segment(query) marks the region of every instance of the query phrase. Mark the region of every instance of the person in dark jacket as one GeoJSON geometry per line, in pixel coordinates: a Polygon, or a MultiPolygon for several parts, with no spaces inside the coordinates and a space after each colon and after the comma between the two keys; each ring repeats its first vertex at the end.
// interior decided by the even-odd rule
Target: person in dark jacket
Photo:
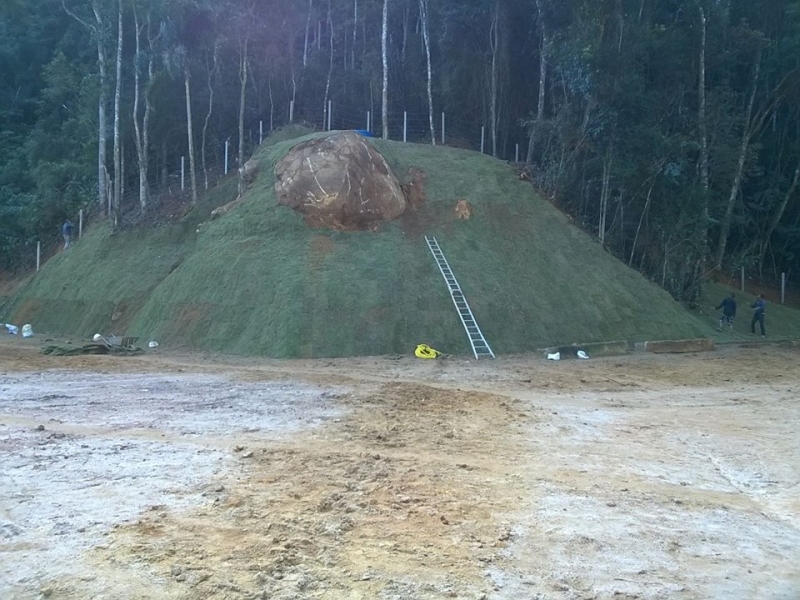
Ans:
{"type": "Polygon", "coordinates": [[[722,309],[722,315],[720,316],[717,331],[721,331],[724,323],[729,325],[730,332],[732,332],[734,319],[736,314],[737,306],[734,293],[730,293],[729,297],[724,298],[720,304],[716,308],[716,310],[722,309]]]}
{"type": "Polygon", "coordinates": [[[70,248],[73,232],[74,227],[71,221],[67,219],[62,226],[62,233],[64,241],[64,251],[70,248]]]}
{"type": "Polygon", "coordinates": [[[750,307],[754,309],[753,317],[751,321],[751,334],[755,335],[755,325],[758,321],[760,328],[761,336],[765,338],[765,314],[766,302],[762,293],[754,304],[750,307]]]}

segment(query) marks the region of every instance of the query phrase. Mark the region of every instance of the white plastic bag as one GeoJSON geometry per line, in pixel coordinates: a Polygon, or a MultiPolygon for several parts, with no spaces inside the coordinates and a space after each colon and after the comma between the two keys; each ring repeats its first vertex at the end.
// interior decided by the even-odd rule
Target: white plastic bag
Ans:
{"type": "Polygon", "coordinates": [[[24,338],[28,338],[33,336],[33,332],[32,327],[30,324],[24,324],[22,330],[22,335],[24,338]]]}
{"type": "Polygon", "coordinates": [[[5,326],[6,328],[8,333],[12,335],[16,335],[20,332],[19,331],[17,327],[11,324],[6,323],[5,326]]]}
{"type": "Polygon", "coordinates": [[[148,345],[149,348],[155,348],[159,346],[158,342],[154,341],[150,341],[148,345]]]}
{"type": "Polygon", "coordinates": [[[578,350],[577,353],[578,358],[581,359],[589,359],[589,358],[588,354],[584,351],[582,350],[578,350]]]}
{"type": "Polygon", "coordinates": [[[552,360],[556,361],[560,360],[560,352],[555,352],[557,353],[549,354],[548,352],[547,358],[548,360],[552,360]]]}

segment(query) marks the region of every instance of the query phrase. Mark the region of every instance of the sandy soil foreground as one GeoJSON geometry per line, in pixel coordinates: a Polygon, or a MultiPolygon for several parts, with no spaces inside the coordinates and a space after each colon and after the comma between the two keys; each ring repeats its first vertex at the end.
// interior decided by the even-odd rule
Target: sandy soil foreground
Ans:
{"type": "Polygon", "coordinates": [[[645,355],[553,363],[532,356],[477,362],[459,358],[429,362],[406,357],[294,361],[278,361],[161,354],[132,357],[51,357],[38,354],[41,340],[0,337],[0,598],[367,600],[446,599],[800,599],[800,351],[788,346],[729,347],[705,354],[677,356],[645,355]]]}

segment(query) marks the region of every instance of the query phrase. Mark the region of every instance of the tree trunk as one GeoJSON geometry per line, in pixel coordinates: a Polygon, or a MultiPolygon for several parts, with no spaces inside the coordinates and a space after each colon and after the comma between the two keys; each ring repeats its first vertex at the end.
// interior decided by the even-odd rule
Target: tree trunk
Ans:
{"type": "Polygon", "coordinates": [[[330,90],[334,59],[334,36],[331,12],[331,0],[328,0],[328,7],[327,18],[329,30],[329,42],[330,48],[329,65],[324,96],[323,115],[323,130],[325,130],[330,120],[330,116],[328,113],[328,105],[330,90]]]}
{"type": "Polygon", "coordinates": [[[190,168],[190,179],[192,198],[192,204],[196,205],[198,198],[196,175],[195,155],[194,142],[192,119],[191,94],[190,81],[190,75],[189,64],[184,65],[184,75],[187,121],[187,127],[188,145],[190,168]]]}
{"type": "Polygon", "coordinates": [[[721,268],[724,257],[732,219],[733,211],[740,187],[744,169],[749,142],[751,135],[751,120],[757,89],[762,51],[760,47],[756,55],[753,73],[752,86],[745,117],[736,173],[731,188],[725,213],[721,222],[720,234],[716,256],[716,268],[721,268]]]}
{"type": "Polygon", "coordinates": [[[125,156],[125,146],[121,144],[120,149],[120,179],[119,177],[120,185],[120,197],[124,199],[125,191],[125,175],[126,171],[125,156]]]}
{"type": "Polygon", "coordinates": [[[240,96],[238,126],[239,139],[238,142],[238,171],[239,175],[238,190],[239,196],[243,195],[245,186],[244,177],[244,171],[243,167],[245,161],[244,156],[245,152],[244,135],[244,121],[246,102],[246,92],[248,77],[248,52],[249,40],[246,36],[242,43],[240,57],[239,73],[240,85],[240,96]]]}
{"type": "Polygon", "coordinates": [[[92,25],[79,17],[67,8],[66,3],[62,0],[62,7],[67,14],[93,33],[96,39],[98,60],[99,80],[98,113],[98,194],[97,198],[99,207],[101,211],[105,210],[107,198],[107,181],[108,175],[106,167],[107,147],[106,143],[107,125],[106,103],[107,99],[107,84],[106,61],[104,41],[105,33],[105,23],[101,14],[99,0],[92,0],[92,11],[94,15],[96,24],[92,25]]]}
{"type": "Polygon", "coordinates": [[[701,214],[702,222],[700,232],[701,236],[700,245],[702,251],[701,270],[705,270],[705,261],[708,250],[709,201],[709,160],[706,106],[706,56],[707,22],[705,11],[697,0],[701,19],[701,43],[699,63],[698,100],[698,125],[700,137],[700,178],[703,191],[701,214]]]}
{"type": "Polygon", "coordinates": [[[107,95],[107,81],[105,47],[103,42],[105,28],[105,24],[99,9],[99,4],[96,0],[93,4],[93,10],[97,25],[94,31],[97,38],[97,46],[99,77],[98,122],[98,200],[101,210],[105,211],[108,191],[107,186],[108,174],[106,166],[107,158],[107,115],[106,111],[107,95]]]}
{"type": "Polygon", "coordinates": [[[160,162],[160,184],[162,187],[167,185],[169,175],[168,166],[168,161],[167,138],[163,136],[161,141],[160,162]]]}
{"type": "MultiPolygon", "coordinates": [[[[699,77],[698,94],[699,98],[698,117],[698,124],[700,136],[700,144],[701,148],[700,159],[700,174],[701,182],[704,192],[708,193],[709,189],[709,167],[706,110],[706,49],[707,23],[705,13],[702,7],[698,5],[701,17],[701,44],[699,66],[699,77]]],[[[706,225],[708,222],[708,208],[707,199],[704,199],[704,206],[703,215],[706,225]]]]}
{"type": "MultiPolygon", "coordinates": [[[[145,152],[143,126],[140,126],[139,118],[140,90],[141,85],[140,66],[142,54],[140,38],[142,30],[138,17],[138,12],[134,3],[133,7],[135,34],[134,77],[134,103],[133,110],[134,138],[137,155],[139,178],[139,195],[140,209],[143,214],[147,208],[149,192],[147,170],[148,158],[145,152]]],[[[151,67],[148,67],[148,75],[151,75],[151,67]]]]}
{"type": "Polygon", "coordinates": [[[114,136],[113,145],[114,163],[114,181],[113,214],[112,226],[115,230],[119,224],[121,198],[122,180],[121,152],[120,141],[120,113],[121,91],[123,39],[123,25],[122,0],[118,1],[118,31],[116,65],[116,81],[114,105],[114,136]]]}
{"type": "Polygon", "coordinates": [[[492,156],[497,157],[497,119],[498,87],[497,62],[499,34],[499,0],[495,4],[495,10],[490,27],[490,45],[492,58],[491,63],[490,117],[491,121],[490,126],[490,133],[492,140],[492,156]]]}
{"type": "Polygon", "coordinates": [[[429,123],[432,145],[436,145],[436,136],[434,120],[432,90],[432,70],[431,61],[430,40],[428,22],[428,0],[419,0],[419,5],[424,45],[426,54],[427,76],[427,91],[429,115],[429,123]]]}
{"type": "Polygon", "coordinates": [[[382,135],[383,139],[388,139],[389,135],[388,124],[388,0],[384,0],[383,4],[382,21],[382,33],[381,37],[383,78],[382,83],[382,135]]]}
{"type": "Polygon", "coordinates": [[[354,22],[353,26],[352,47],[352,62],[351,66],[352,70],[355,70],[355,65],[356,45],[357,41],[358,19],[358,0],[354,0],[354,22]]]}
{"type": "Polygon", "coordinates": [[[798,163],[790,186],[783,198],[778,208],[773,216],[760,244],[759,259],[759,269],[761,269],[771,237],[781,220],[789,201],[796,190],[800,181],[800,163],[798,163]]]}
{"type": "Polygon", "coordinates": [[[534,158],[535,146],[543,118],[546,98],[547,64],[547,50],[549,43],[547,32],[544,22],[544,17],[539,0],[537,0],[537,6],[542,37],[542,42],[540,52],[540,67],[539,80],[538,99],[536,120],[531,128],[526,163],[531,166],[534,158]]]}
{"type": "Polygon", "coordinates": [[[239,149],[238,154],[240,167],[244,165],[244,115],[247,104],[247,60],[248,47],[251,42],[245,38],[242,47],[242,52],[239,58],[239,149]]]}
{"type": "Polygon", "coordinates": [[[154,65],[154,56],[151,54],[148,60],[148,81],[145,90],[145,111],[143,121],[142,143],[143,159],[142,167],[146,196],[146,201],[149,205],[150,199],[149,179],[150,139],[149,128],[152,111],[152,88],[154,80],[154,75],[153,71],[154,65]]]}
{"type": "Polygon", "coordinates": [[[213,111],[214,95],[214,80],[218,71],[219,59],[219,39],[214,44],[213,67],[208,70],[208,76],[207,83],[209,90],[209,96],[207,113],[205,117],[201,142],[201,158],[204,177],[204,189],[208,190],[209,184],[208,171],[206,158],[207,138],[207,132],[213,111]]]}
{"type": "Polygon", "coordinates": [[[608,201],[610,194],[610,184],[611,168],[613,157],[613,145],[609,146],[603,168],[603,176],[601,192],[600,207],[600,214],[598,232],[601,245],[605,246],[607,208],[608,206],[608,201]]]}
{"type": "Polygon", "coordinates": [[[406,60],[406,55],[409,26],[408,22],[409,20],[409,9],[408,0],[405,0],[403,6],[403,34],[401,52],[401,65],[405,68],[406,60]]]}
{"type": "Polygon", "coordinates": [[[642,225],[650,206],[653,188],[656,182],[656,177],[654,176],[648,191],[644,208],[640,217],[633,241],[629,262],[629,266],[632,266],[636,248],[642,225]]]}
{"type": "Polygon", "coordinates": [[[309,2],[305,32],[304,44],[303,59],[303,67],[306,68],[308,59],[309,35],[311,17],[313,5],[313,0],[309,0],[309,2]]]}
{"type": "Polygon", "coordinates": [[[270,103],[269,131],[270,135],[274,129],[274,125],[273,121],[274,117],[274,102],[272,89],[271,82],[271,76],[268,76],[268,88],[270,103]]]}

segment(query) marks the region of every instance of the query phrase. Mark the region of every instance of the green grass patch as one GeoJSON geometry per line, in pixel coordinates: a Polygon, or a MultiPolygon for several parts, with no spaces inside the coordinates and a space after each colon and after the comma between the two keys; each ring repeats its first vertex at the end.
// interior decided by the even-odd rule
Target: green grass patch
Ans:
{"type": "Polygon", "coordinates": [[[310,229],[296,212],[276,204],[274,165],[295,144],[320,133],[298,138],[268,140],[254,158],[260,162],[259,175],[240,206],[216,221],[206,221],[211,208],[235,198],[235,179],[225,183],[179,225],[112,236],[97,226],[75,248],[51,260],[14,304],[13,315],[25,315],[36,329],[80,335],[111,331],[158,340],[161,345],[184,345],[214,351],[282,357],[315,357],[409,353],[421,341],[450,354],[470,354],[467,340],[444,283],[424,241],[425,234],[436,236],[490,344],[497,354],[517,353],[552,345],[622,339],[635,340],[688,338],[714,333],[708,318],[688,313],[665,292],[622,264],[518,179],[507,164],[471,151],[372,140],[402,180],[411,166],[427,172],[427,203],[377,232],[338,232],[310,229]],[[453,209],[460,198],[475,206],[470,220],[457,220],[453,209]]]}

